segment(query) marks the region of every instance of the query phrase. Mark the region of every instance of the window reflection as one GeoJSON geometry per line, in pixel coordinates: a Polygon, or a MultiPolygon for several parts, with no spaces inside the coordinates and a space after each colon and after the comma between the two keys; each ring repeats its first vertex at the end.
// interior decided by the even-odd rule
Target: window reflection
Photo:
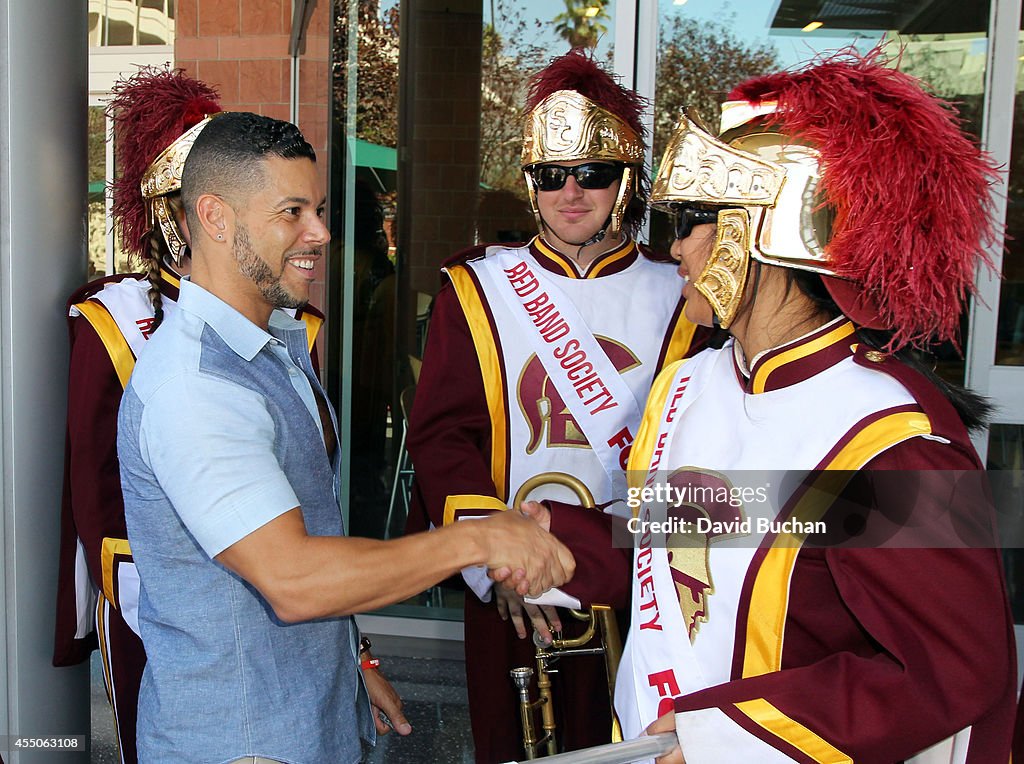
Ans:
{"type": "MultiPolygon", "coordinates": [[[[474,243],[527,240],[536,232],[519,163],[522,135],[520,116],[528,76],[577,43],[594,46],[598,58],[610,63],[615,14],[613,0],[524,0],[485,0],[453,10],[391,0],[335,4],[332,72],[333,100],[331,189],[332,221],[331,293],[342,294],[344,307],[330,317],[334,337],[343,337],[342,325],[351,329],[348,364],[332,380],[341,400],[346,385],[351,398],[351,468],[348,497],[349,529],[354,535],[402,535],[408,508],[408,468],[401,442],[405,413],[409,410],[442,262],[474,243]]],[[[459,617],[461,592],[436,589],[408,603],[431,605],[432,617],[459,617]]],[[[341,342],[332,342],[330,367],[337,369],[347,354],[341,342]]]]}
{"type": "MultiPolygon", "coordinates": [[[[1024,475],[1024,425],[993,425],[990,430],[988,449],[987,468],[991,470],[1012,471],[1015,477],[1010,479],[1020,481],[1024,475]]],[[[1015,622],[1024,624],[1024,549],[1011,548],[1004,550],[1003,556],[1009,594],[1015,622]]]]}
{"type": "Polygon", "coordinates": [[[88,112],[88,277],[89,281],[106,273],[107,225],[105,200],[106,156],[106,124],[103,106],[90,106],[88,112]]]}
{"type": "Polygon", "coordinates": [[[108,141],[110,126],[105,115],[105,106],[93,105],[88,108],[88,186],[87,237],[88,260],[87,271],[89,280],[115,273],[129,273],[133,268],[119,238],[111,234],[106,197],[108,182],[112,179],[107,173],[108,154],[113,161],[116,175],[116,163],[117,149],[108,141]]]}
{"type": "Polygon", "coordinates": [[[174,45],[174,0],[89,0],[89,43],[90,47],[111,46],[162,45],[174,45]]]}
{"type": "MultiPolygon", "coordinates": [[[[562,3],[482,0],[477,8],[452,12],[386,0],[363,0],[356,5],[337,4],[334,23],[333,146],[347,146],[332,170],[333,266],[352,271],[343,311],[333,320],[351,325],[351,362],[338,381],[351,386],[353,447],[349,497],[349,526],[354,535],[401,535],[406,520],[405,483],[396,480],[402,457],[403,400],[411,400],[441,263],[459,250],[478,242],[523,241],[536,232],[519,163],[522,138],[520,116],[528,76],[574,44],[593,47],[598,57],[609,63],[614,26],[614,0],[566,0],[562,3]],[[353,65],[356,73],[354,88],[347,77],[353,65]],[[358,8],[358,18],[349,19],[348,8],[358,8]],[[356,35],[348,33],[351,21],[357,23],[356,35]]],[[[336,274],[331,277],[334,291],[341,291],[344,279],[336,274]]],[[[344,354],[336,347],[335,364],[344,354]]]]}
{"type": "MultiPolygon", "coordinates": [[[[1007,237],[1004,251],[997,324],[997,342],[995,352],[995,363],[1005,365],[1024,365],[1024,241],[1024,141],[1021,132],[1024,127],[1024,104],[1020,91],[1024,86],[1024,80],[1018,67],[1017,90],[1014,106],[1012,138],[1009,168],[1006,229],[1007,237]]],[[[1018,55],[1024,61],[1024,42],[1020,42],[1018,55]]],[[[1024,16],[1020,27],[1024,30],[1024,16]]]]}

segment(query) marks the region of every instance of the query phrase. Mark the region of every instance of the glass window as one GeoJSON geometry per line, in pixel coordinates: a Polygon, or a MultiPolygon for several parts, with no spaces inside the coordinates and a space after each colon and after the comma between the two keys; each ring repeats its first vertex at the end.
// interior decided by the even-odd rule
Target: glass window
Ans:
{"type": "Polygon", "coordinates": [[[91,47],[108,46],[161,45],[174,45],[174,0],[89,0],[89,43],[91,47]]]}
{"type": "Polygon", "coordinates": [[[116,172],[116,147],[109,144],[110,124],[105,115],[105,107],[101,105],[91,105],[88,111],[88,280],[115,273],[129,273],[133,267],[119,239],[111,230],[112,223],[107,210],[107,187],[116,173],[108,174],[108,159],[112,161],[116,172]]]}
{"type": "MultiPolygon", "coordinates": [[[[338,401],[351,395],[351,468],[349,482],[349,527],[351,534],[378,537],[401,535],[405,529],[411,472],[403,446],[404,421],[411,405],[441,264],[458,251],[475,243],[528,240],[535,231],[519,160],[522,141],[520,115],[528,76],[576,43],[592,47],[609,66],[614,25],[613,0],[525,0],[481,0],[431,5],[383,0],[358,2],[358,30],[351,30],[347,9],[357,4],[338,4],[334,27],[331,197],[332,219],[331,295],[343,295],[344,309],[331,316],[333,338],[351,329],[347,366],[332,376],[338,401]]],[[[436,589],[408,603],[430,605],[432,617],[460,617],[461,592],[436,589]]],[[[344,343],[332,343],[330,368],[337,369],[347,354],[344,343]]]]}
{"type": "MultiPolygon", "coordinates": [[[[995,352],[995,363],[1003,365],[1024,365],[1024,240],[1024,137],[1021,132],[1024,127],[1024,104],[1020,92],[1024,85],[1019,64],[1017,79],[1017,93],[1014,106],[1011,150],[1009,167],[1006,230],[1007,236],[1004,249],[997,324],[997,342],[995,352]]],[[[1019,45],[1019,60],[1024,62],[1024,40],[1019,45]]],[[[1020,27],[1024,30],[1024,16],[1020,27]]]]}
{"type": "Polygon", "coordinates": [[[105,196],[106,176],[106,123],[103,106],[90,106],[88,110],[88,277],[89,281],[106,273],[107,225],[105,196]]]}
{"type": "MultiPolygon", "coordinates": [[[[1011,477],[1001,476],[1000,480],[1007,481],[1016,488],[1017,496],[1021,490],[1021,482],[1024,477],[1024,425],[1015,424],[1011,425],[993,425],[990,430],[988,448],[987,469],[992,470],[1011,472],[1011,477]]],[[[1024,548],[1007,548],[1003,554],[1009,594],[1015,623],[1024,623],[1024,548]]],[[[1011,527],[1018,528],[1021,522],[1020,518],[1010,519],[1011,527]]]]}

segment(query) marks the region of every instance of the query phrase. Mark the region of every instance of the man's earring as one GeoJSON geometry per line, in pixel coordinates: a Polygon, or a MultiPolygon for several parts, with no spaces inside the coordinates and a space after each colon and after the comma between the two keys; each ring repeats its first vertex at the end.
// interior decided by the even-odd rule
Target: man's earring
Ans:
{"type": "Polygon", "coordinates": [[[223,234],[217,234],[217,238],[218,240],[222,240],[223,238],[223,234]]]}

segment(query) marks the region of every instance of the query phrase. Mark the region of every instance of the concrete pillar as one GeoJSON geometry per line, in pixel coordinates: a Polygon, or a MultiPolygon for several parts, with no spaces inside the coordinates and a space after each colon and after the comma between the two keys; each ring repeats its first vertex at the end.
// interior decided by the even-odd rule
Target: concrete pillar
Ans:
{"type": "MultiPolygon", "coordinates": [[[[89,666],[56,669],[51,666],[58,553],[68,355],[64,303],[72,289],[85,281],[86,137],[88,72],[87,3],[62,0],[0,0],[0,478],[0,596],[3,600],[0,621],[0,736],[89,735],[89,666]]],[[[3,753],[4,761],[26,764],[56,761],[55,752],[3,753]]],[[[60,762],[88,761],[86,755],[61,754],[60,762]]]]}

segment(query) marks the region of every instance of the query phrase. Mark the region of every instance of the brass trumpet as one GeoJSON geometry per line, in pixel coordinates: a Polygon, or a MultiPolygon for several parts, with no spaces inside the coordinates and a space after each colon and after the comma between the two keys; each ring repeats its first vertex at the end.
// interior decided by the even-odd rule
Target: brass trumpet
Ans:
{"type": "MultiPolygon", "coordinates": [[[[538,633],[534,632],[536,670],[527,666],[514,668],[509,672],[518,693],[524,750],[527,760],[537,759],[538,752],[543,746],[546,755],[557,754],[557,742],[550,674],[557,673],[556,663],[563,657],[600,654],[604,656],[612,723],[612,742],[622,742],[621,729],[614,710],[615,679],[622,653],[622,643],[614,611],[608,605],[594,604],[586,612],[572,609],[568,611],[573,617],[587,624],[583,633],[575,638],[554,638],[550,644],[545,644],[538,633]],[[529,684],[536,673],[538,698],[531,701],[529,684]],[[534,714],[539,709],[542,733],[538,738],[534,714]],[[598,645],[587,646],[597,639],[598,645]]],[[[531,492],[542,485],[554,484],[566,486],[574,492],[583,507],[592,508],[596,506],[592,493],[579,478],[561,472],[550,472],[537,475],[524,482],[517,493],[513,507],[519,507],[531,492]]]]}

